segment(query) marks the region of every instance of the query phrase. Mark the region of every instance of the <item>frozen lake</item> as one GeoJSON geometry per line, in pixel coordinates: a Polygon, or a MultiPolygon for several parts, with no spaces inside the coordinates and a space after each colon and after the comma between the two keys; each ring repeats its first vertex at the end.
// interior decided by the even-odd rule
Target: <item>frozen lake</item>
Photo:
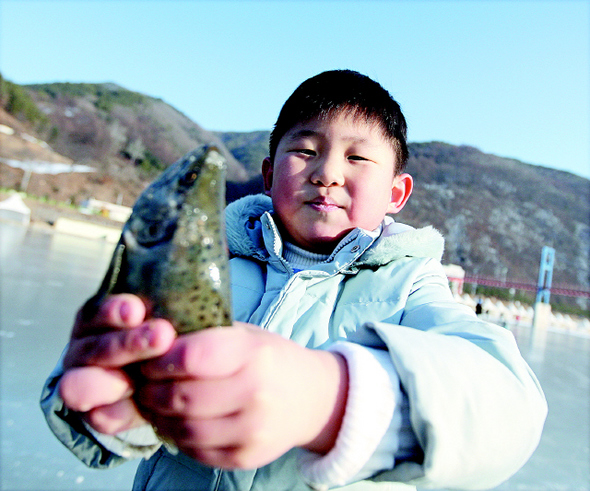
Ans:
{"type": "MultiPolygon", "coordinates": [[[[55,439],[46,425],[38,404],[42,384],[57,360],[68,338],[74,314],[83,301],[95,291],[106,269],[113,248],[113,244],[0,223],[0,491],[102,490],[130,490],[136,463],[132,463],[107,471],[89,470],[55,439]]],[[[539,378],[548,398],[550,411],[541,444],[527,465],[509,481],[496,489],[503,491],[531,490],[590,491],[590,338],[548,331],[545,346],[532,349],[528,326],[517,326],[514,331],[522,351],[539,378]]]]}
{"type": "Polygon", "coordinates": [[[57,441],[46,425],[39,406],[40,392],[45,379],[54,365],[67,341],[75,312],[87,297],[95,291],[110,259],[113,245],[105,242],[87,240],[63,234],[52,234],[32,228],[0,224],[0,265],[1,269],[0,298],[0,423],[1,450],[0,455],[0,489],[8,491],[93,490],[130,490],[136,463],[120,467],[109,473],[88,469],[76,460],[70,452],[57,441]]]}

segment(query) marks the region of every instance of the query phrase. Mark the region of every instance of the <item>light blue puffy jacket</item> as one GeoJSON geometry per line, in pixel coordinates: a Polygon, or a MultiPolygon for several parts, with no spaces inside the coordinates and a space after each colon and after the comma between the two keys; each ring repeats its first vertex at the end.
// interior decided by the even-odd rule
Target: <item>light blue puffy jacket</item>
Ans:
{"type": "MultiPolygon", "coordinates": [[[[337,489],[358,490],[408,490],[415,486],[486,490],[506,480],[524,464],[538,444],[547,411],[545,399],[536,378],[522,358],[510,331],[478,320],[473,311],[454,302],[440,261],[444,239],[433,228],[414,229],[387,220],[378,239],[358,229],[345,238],[327,261],[311,269],[295,273],[281,256],[282,241],[272,218],[270,199],[262,195],[246,197],[231,204],[226,211],[235,319],[255,324],[311,348],[326,348],[339,339],[388,352],[398,374],[406,401],[404,414],[408,429],[419,444],[418,451],[366,480],[337,489]]],[[[110,467],[140,455],[154,455],[140,463],[134,486],[135,490],[215,490],[226,491],[265,490],[310,490],[298,471],[300,452],[296,448],[266,467],[253,471],[222,471],[203,466],[182,454],[174,455],[159,445],[149,446],[138,436],[103,437],[90,432],[77,415],[65,408],[55,389],[63,370],[59,363],[43,389],[41,404],[51,430],[77,457],[91,467],[110,467]]]]}

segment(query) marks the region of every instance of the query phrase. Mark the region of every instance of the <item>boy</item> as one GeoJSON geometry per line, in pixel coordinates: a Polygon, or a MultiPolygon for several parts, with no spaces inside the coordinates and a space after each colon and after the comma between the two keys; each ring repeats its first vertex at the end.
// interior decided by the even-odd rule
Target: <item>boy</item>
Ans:
{"type": "Polygon", "coordinates": [[[270,155],[261,165],[267,196],[249,196],[231,204],[226,211],[235,320],[232,326],[176,337],[172,325],[161,319],[149,319],[141,299],[128,294],[109,297],[91,323],[76,322],[68,348],[44,389],[42,405],[51,429],[82,460],[93,467],[108,467],[135,457],[143,457],[133,489],[306,490],[311,489],[412,489],[414,485],[476,489],[495,486],[518,470],[537,446],[546,414],[546,402],[535,378],[520,355],[509,331],[479,321],[473,312],[454,303],[440,261],[444,240],[431,228],[415,230],[388,217],[402,209],[412,191],[412,178],[403,171],[408,157],[405,120],[397,103],[378,83],[353,71],[329,71],[305,81],[284,104],[271,136],[270,155]],[[139,362],[143,380],[132,380],[123,367],[139,362]],[[179,454],[160,443],[151,425],[177,445],[179,454]]]}

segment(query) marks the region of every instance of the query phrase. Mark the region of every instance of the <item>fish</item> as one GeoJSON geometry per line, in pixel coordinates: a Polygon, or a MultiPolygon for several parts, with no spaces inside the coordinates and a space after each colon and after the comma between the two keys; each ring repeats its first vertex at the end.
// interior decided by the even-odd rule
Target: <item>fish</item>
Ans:
{"type": "Polygon", "coordinates": [[[226,160],[214,145],[203,145],[189,152],[168,168],[140,194],[122,231],[106,274],[96,294],[85,303],[82,313],[84,319],[91,319],[106,296],[119,293],[133,293],[143,299],[151,316],[169,320],[180,335],[211,327],[232,325],[229,261],[224,221],[226,160]]]}

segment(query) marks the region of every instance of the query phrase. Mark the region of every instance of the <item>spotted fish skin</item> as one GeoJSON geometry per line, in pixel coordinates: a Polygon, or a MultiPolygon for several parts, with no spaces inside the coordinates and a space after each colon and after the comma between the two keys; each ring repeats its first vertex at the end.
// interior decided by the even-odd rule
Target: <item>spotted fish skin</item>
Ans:
{"type": "Polygon", "coordinates": [[[91,317],[106,295],[120,293],[133,293],[144,299],[152,316],[168,319],[180,334],[211,327],[231,325],[232,319],[229,272],[224,216],[225,200],[225,160],[214,146],[202,146],[186,155],[170,167],[140,195],[123,230],[108,271],[96,295],[87,302],[83,310],[85,317],[91,317]]]}

